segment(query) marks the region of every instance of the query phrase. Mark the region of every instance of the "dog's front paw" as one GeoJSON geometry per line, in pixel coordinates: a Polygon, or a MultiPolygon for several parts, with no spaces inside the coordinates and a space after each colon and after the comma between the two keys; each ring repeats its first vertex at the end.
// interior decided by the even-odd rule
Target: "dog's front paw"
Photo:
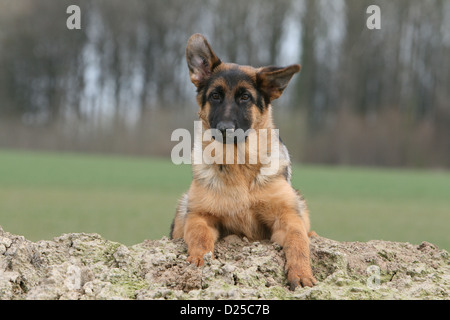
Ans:
{"type": "Polygon", "coordinates": [[[197,255],[190,255],[189,257],[188,255],[187,261],[192,264],[193,264],[198,267],[203,265],[204,263],[203,256],[197,255]]]}
{"type": "Polygon", "coordinates": [[[214,257],[211,251],[203,252],[204,251],[199,252],[201,251],[198,252],[189,254],[188,258],[187,259],[188,262],[197,266],[198,267],[203,265],[204,264],[204,260],[205,258],[208,262],[208,259],[214,259],[214,257]],[[206,258],[205,256],[206,254],[206,258]]]}
{"type": "Polygon", "coordinates": [[[288,271],[288,281],[290,286],[290,290],[294,291],[296,287],[300,285],[303,287],[313,287],[317,282],[312,273],[311,269],[307,268],[308,269],[295,267],[294,268],[290,268],[288,271]]]}

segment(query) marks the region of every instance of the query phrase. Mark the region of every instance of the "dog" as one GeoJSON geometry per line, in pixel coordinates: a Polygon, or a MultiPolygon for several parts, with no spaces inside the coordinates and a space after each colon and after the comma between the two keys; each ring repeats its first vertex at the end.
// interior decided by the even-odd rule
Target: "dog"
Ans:
{"type": "MultiPolygon", "coordinates": [[[[184,238],[188,248],[188,256],[187,261],[198,266],[203,265],[203,255],[209,252],[214,252],[214,244],[220,238],[230,234],[246,237],[251,241],[268,239],[282,246],[286,259],[285,269],[291,291],[300,285],[311,287],[316,284],[310,263],[309,237],[316,234],[310,231],[310,222],[308,209],[303,196],[291,186],[291,167],[289,155],[286,147],[277,136],[278,149],[269,151],[271,146],[276,145],[273,132],[266,147],[257,146],[256,148],[249,146],[250,134],[242,139],[227,139],[230,134],[238,130],[251,131],[254,135],[263,130],[272,132],[274,128],[271,102],[280,97],[294,74],[300,71],[300,65],[296,64],[285,67],[262,67],[258,68],[222,62],[217,56],[204,36],[200,34],[194,34],[189,38],[186,50],[186,58],[191,82],[197,87],[198,114],[203,129],[212,131],[211,137],[194,146],[193,152],[204,151],[213,145],[216,147],[214,156],[220,159],[225,158],[230,150],[236,151],[240,145],[247,152],[246,159],[262,149],[270,156],[276,155],[278,168],[270,174],[262,174],[263,169],[267,169],[267,165],[262,162],[264,157],[259,155],[253,163],[192,163],[193,180],[188,191],[180,198],[171,227],[170,234],[171,239],[184,238]]],[[[232,159],[238,159],[235,152],[232,159]]]]}

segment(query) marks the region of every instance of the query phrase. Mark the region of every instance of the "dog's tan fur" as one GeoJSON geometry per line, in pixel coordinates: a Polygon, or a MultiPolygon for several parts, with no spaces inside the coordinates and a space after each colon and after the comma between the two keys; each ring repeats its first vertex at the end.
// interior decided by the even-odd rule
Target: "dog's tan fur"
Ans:
{"type": "MultiPolygon", "coordinates": [[[[257,164],[221,164],[193,164],[193,181],[188,191],[180,201],[174,221],[171,236],[175,238],[183,238],[188,245],[188,261],[198,266],[203,264],[204,253],[214,252],[214,244],[221,235],[234,234],[247,237],[250,241],[254,240],[269,239],[281,245],[285,251],[287,276],[292,289],[299,285],[312,287],[316,282],[311,271],[308,234],[310,229],[309,211],[303,198],[291,185],[285,174],[290,167],[290,161],[286,150],[281,150],[280,165],[278,172],[270,176],[261,176],[261,169],[264,165],[259,158],[257,164]]],[[[190,66],[191,81],[198,87],[202,78],[230,68],[237,68],[250,78],[264,86],[269,79],[264,78],[263,68],[256,68],[220,62],[203,36],[197,34],[192,36],[188,43],[187,52],[194,56],[199,52],[205,56],[204,52],[210,53],[207,57],[209,61],[203,61],[206,66],[216,66],[210,70],[198,70],[190,66]]],[[[252,129],[275,129],[272,118],[272,108],[270,104],[262,111],[255,106],[251,107],[252,129]]],[[[205,130],[210,128],[209,117],[210,107],[208,103],[202,105],[200,93],[197,98],[200,107],[199,117],[205,130]]],[[[279,97],[283,89],[268,87],[270,97],[270,101],[279,97]]],[[[231,92],[236,88],[228,88],[226,82],[220,77],[214,80],[231,92]]],[[[212,139],[202,143],[201,147],[202,151],[210,145],[220,143],[212,139]]],[[[253,150],[245,143],[246,156],[256,152],[259,156],[259,150],[253,150]]],[[[290,66],[292,74],[299,71],[299,65],[290,66]]],[[[247,86],[249,91],[256,89],[245,83],[239,83],[239,86],[247,86]]],[[[225,157],[225,143],[222,148],[217,149],[225,157]]],[[[235,161],[238,146],[234,145],[235,161]]],[[[267,72],[267,78],[275,75],[267,72]]],[[[191,57],[187,53],[188,63],[191,57]]],[[[270,142],[266,148],[271,149],[270,142]]]]}

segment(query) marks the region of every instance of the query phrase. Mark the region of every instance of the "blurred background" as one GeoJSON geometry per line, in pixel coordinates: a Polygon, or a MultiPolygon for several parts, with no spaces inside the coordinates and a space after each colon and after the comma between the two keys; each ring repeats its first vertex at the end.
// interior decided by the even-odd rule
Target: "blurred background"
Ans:
{"type": "Polygon", "coordinates": [[[112,240],[130,244],[167,235],[178,197],[188,188],[191,177],[189,165],[175,166],[170,162],[170,153],[175,143],[170,140],[173,129],[186,128],[192,132],[196,116],[195,87],[190,83],[184,53],[189,35],[203,32],[222,61],[255,66],[301,64],[303,69],[290,83],[282,98],[273,103],[275,121],[295,163],[293,184],[303,192],[310,206],[313,227],[320,235],[339,240],[360,240],[381,239],[419,243],[425,240],[450,248],[450,92],[450,0],[398,0],[394,1],[336,0],[223,1],[215,0],[130,0],[126,1],[0,0],[0,224],[6,230],[24,235],[31,240],[47,239],[65,232],[97,232],[112,240]],[[66,26],[68,6],[76,4],[81,8],[81,30],[69,30],[66,26]],[[368,7],[374,4],[381,8],[381,30],[369,30],[366,26],[368,7]]]}

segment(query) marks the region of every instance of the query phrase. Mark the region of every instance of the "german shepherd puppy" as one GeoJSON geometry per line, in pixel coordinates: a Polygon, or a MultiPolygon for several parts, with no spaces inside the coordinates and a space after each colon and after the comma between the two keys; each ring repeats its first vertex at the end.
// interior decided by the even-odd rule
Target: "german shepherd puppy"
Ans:
{"type": "MultiPolygon", "coordinates": [[[[309,236],[314,234],[310,229],[309,213],[304,199],[291,185],[291,168],[289,155],[285,146],[277,136],[279,149],[271,154],[277,154],[278,168],[271,175],[263,175],[262,170],[266,167],[260,155],[255,163],[199,163],[193,163],[193,180],[188,192],[183,195],[179,202],[170,232],[171,238],[183,238],[188,246],[188,262],[202,266],[204,253],[214,252],[215,240],[231,233],[247,237],[250,241],[255,240],[269,239],[282,246],[286,257],[285,269],[290,287],[293,291],[299,285],[312,287],[316,282],[310,266],[309,236]]],[[[197,88],[197,102],[200,108],[198,113],[204,130],[213,130],[224,138],[237,129],[257,131],[274,129],[271,102],[275,99],[279,98],[293,75],[301,70],[297,64],[286,67],[266,67],[256,68],[223,62],[218,58],[205,38],[200,34],[195,34],[189,39],[186,50],[186,57],[191,80],[197,88]]],[[[198,145],[194,145],[194,153],[196,148],[203,151],[214,143],[223,146],[223,157],[228,151],[227,147],[234,144],[234,150],[243,145],[248,157],[262,148],[270,154],[270,139],[268,147],[249,148],[249,138],[239,141],[227,139],[217,139],[217,134],[198,145]]]]}

